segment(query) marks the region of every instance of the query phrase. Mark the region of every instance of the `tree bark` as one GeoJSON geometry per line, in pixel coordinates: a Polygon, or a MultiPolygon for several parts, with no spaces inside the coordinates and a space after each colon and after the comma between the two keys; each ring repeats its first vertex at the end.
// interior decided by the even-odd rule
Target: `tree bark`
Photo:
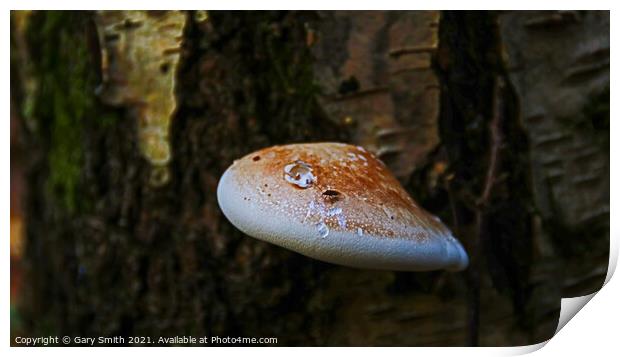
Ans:
{"type": "Polygon", "coordinates": [[[25,286],[18,300],[20,325],[11,329],[27,335],[110,336],[218,336],[277,337],[279,346],[504,346],[533,344],[551,338],[557,326],[561,297],[588,294],[600,288],[606,274],[609,243],[609,12],[439,12],[435,11],[271,12],[134,12],[102,13],[99,12],[12,12],[11,94],[20,140],[11,144],[23,156],[25,241],[22,259],[25,286]],[[216,188],[220,175],[235,159],[265,146],[308,141],[342,141],[364,146],[382,158],[417,202],[440,217],[465,245],[472,266],[462,273],[413,273],[357,270],[323,263],[243,235],[225,219],[217,205],[216,188]],[[154,53],[134,51],[143,40],[154,53]],[[169,35],[172,27],[182,29],[182,37],[169,35]],[[169,148],[169,161],[160,156],[162,147],[169,148]]]}

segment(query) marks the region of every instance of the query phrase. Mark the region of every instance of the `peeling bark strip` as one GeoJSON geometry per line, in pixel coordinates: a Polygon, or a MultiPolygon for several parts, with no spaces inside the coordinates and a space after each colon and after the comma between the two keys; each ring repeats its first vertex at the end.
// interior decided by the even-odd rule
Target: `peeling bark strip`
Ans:
{"type": "Polygon", "coordinates": [[[180,11],[98,11],[96,19],[102,53],[102,62],[103,81],[100,93],[102,100],[109,105],[128,107],[136,118],[139,148],[146,160],[154,167],[150,182],[156,187],[168,183],[169,177],[168,170],[165,166],[169,163],[171,156],[169,137],[170,124],[176,108],[175,90],[176,76],[180,56],[182,37],[187,15],[180,11]]]}

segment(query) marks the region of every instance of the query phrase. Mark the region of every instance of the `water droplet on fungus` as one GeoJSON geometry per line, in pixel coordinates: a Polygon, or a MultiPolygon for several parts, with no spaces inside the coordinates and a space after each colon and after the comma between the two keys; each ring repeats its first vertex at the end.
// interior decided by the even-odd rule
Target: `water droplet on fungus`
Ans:
{"type": "Polygon", "coordinates": [[[317,222],[316,227],[318,232],[321,238],[323,238],[327,237],[329,233],[329,229],[326,224],[322,221],[318,223],[317,222]]]}
{"type": "Polygon", "coordinates": [[[335,208],[330,208],[327,212],[327,216],[329,217],[341,214],[342,213],[342,209],[338,207],[333,207],[335,208]]]}
{"type": "Polygon", "coordinates": [[[304,189],[312,186],[316,180],[316,178],[312,172],[312,167],[308,164],[300,160],[298,160],[293,163],[288,164],[284,168],[284,177],[286,181],[299,187],[304,189]]]}

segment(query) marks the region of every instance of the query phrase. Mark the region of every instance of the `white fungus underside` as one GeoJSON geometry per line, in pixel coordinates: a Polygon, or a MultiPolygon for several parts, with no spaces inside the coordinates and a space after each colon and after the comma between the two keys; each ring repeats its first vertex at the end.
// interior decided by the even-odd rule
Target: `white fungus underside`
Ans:
{"type": "Polygon", "coordinates": [[[464,269],[468,263],[467,255],[459,242],[450,235],[434,235],[428,239],[421,240],[401,239],[397,237],[378,237],[367,234],[359,235],[359,231],[331,230],[324,238],[319,234],[315,223],[293,218],[279,210],[274,210],[272,206],[258,200],[244,200],[244,189],[238,185],[228,169],[222,177],[218,186],[217,196],[220,207],[227,218],[238,228],[246,234],[262,240],[297,252],[309,257],[328,262],[357,268],[405,271],[424,271],[440,269],[455,271],[464,269]]]}

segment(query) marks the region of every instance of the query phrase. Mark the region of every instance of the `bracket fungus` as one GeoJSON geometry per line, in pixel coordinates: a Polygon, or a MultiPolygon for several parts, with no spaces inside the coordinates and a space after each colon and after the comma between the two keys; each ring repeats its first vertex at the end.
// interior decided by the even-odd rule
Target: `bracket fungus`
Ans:
{"type": "Polygon", "coordinates": [[[404,271],[424,271],[440,269],[455,271],[464,269],[468,264],[468,254],[441,221],[418,206],[380,160],[363,148],[339,143],[314,143],[275,146],[252,153],[234,162],[221,177],[217,191],[218,202],[224,214],[232,224],[248,235],[269,242],[322,261],[358,268],[404,271]]]}

